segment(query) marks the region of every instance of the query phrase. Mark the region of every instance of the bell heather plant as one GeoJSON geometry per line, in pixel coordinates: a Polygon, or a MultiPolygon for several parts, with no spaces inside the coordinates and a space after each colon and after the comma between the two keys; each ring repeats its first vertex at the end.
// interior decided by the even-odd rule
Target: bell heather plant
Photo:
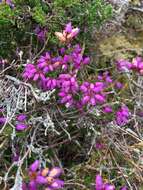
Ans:
{"type": "Polygon", "coordinates": [[[74,189],[79,190],[84,189],[88,189],[103,190],[113,190],[117,189],[124,190],[136,188],[141,185],[142,173],[142,154],[141,150],[142,144],[142,90],[143,59],[141,56],[137,56],[132,60],[118,59],[115,64],[109,63],[110,67],[105,68],[105,65],[97,65],[93,60],[87,49],[89,45],[84,42],[88,39],[83,40],[77,35],[88,36],[88,26],[80,23],[76,26],[81,18],[85,21],[84,15],[91,19],[90,23],[94,22],[90,11],[100,18],[97,24],[106,20],[110,11],[110,5],[104,3],[102,7],[102,0],[94,1],[83,1],[81,6],[79,1],[68,2],[57,0],[53,2],[49,1],[31,0],[27,1],[21,0],[1,1],[0,8],[6,10],[8,14],[0,14],[0,20],[5,17],[13,27],[12,34],[14,30],[21,30],[21,37],[18,33],[19,44],[12,40],[12,49],[9,42],[9,48],[13,54],[7,52],[5,57],[5,51],[0,57],[0,148],[1,151],[0,158],[1,175],[0,188],[15,190],[39,190],[74,189]],[[75,4],[79,8],[80,18],[70,18],[74,13],[75,4]],[[96,11],[97,7],[101,7],[104,13],[100,15],[100,10],[96,11]],[[83,7],[82,10],[88,10],[82,13],[81,8],[83,5],[87,5],[87,9],[83,7]],[[96,174],[98,172],[103,174],[105,181],[102,176],[96,174]],[[58,16],[64,15],[63,20],[58,16]],[[64,180],[60,177],[64,173],[64,180]],[[65,10],[59,9],[65,6],[65,10]],[[14,18],[15,13],[17,15],[15,20],[14,18]],[[63,30],[60,29],[62,24],[63,30]],[[56,8],[59,12],[55,12],[56,8]],[[94,181],[95,174],[96,180],[94,181]]]}
{"type": "Polygon", "coordinates": [[[107,101],[108,93],[110,96],[110,92],[108,89],[110,85],[113,81],[109,73],[105,72],[103,75],[99,75],[98,80],[92,83],[92,82],[85,81],[81,82],[79,79],[79,72],[85,68],[90,62],[90,57],[83,55],[83,50],[79,44],[72,45],[71,40],[78,34],[79,30],[78,28],[73,28],[71,24],[72,23],[68,23],[62,33],[55,33],[58,38],[59,38],[60,42],[65,44],[65,47],[62,47],[57,56],[53,56],[48,52],[39,57],[36,63],[30,63],[26,64],[23,74],[23,78],[32,82],[36,83],[37,86],[45,91],[50,90],[56,89],[59,97],[59,103],[63,104],[67,107],[83,108],[89,105],[94,106],[98,104],[103,104],[107,101]]]}

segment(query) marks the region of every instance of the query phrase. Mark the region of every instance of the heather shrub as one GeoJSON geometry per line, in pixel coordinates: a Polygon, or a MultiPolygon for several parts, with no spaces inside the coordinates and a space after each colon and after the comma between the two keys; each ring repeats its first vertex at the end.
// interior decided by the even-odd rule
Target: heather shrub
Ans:
{"type": "Polygon", "coordinates": [[[125,59],[121,58],[117,60],[111,59],[108,66],[94,62],[92,56],[92,34],[94,30],[100,31],[107,20],[111,19],[113,7],[107,1],[101,0],[56,0],[52,1],[30,0],[8,0],[0,2],[0,48],[0,147],[1,151],[0,158],[0,189],[23,190],[54,190],[58,189],[71,190],[91,189],[100,190],[124,190],[136,188],[140,188],[142,184],[142,154],[141,150],[142,144],[142,85],[143,63],[142,55],[133,55],[133,59],[125,59]]]}

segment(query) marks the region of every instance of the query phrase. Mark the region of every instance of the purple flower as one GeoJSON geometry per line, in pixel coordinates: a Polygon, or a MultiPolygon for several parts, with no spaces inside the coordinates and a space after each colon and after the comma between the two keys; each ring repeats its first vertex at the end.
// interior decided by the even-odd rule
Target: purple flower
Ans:
{"type": "Polygon", "coordinates": [[[62,61],[63,64],[66,64],[71,61],[71,57],[72,56],[65,54],[62,61]]]}
{"type": "Polygon", "coordinates": [[[104,187],[105,190],[115,190],[115,186],[110,184],[105,184],[104,187]]]}
{"type": "Polygon", "coordinates": [[[37,36],[38,40],[42,42],[45,41],[46,36],[47,32],[47,29],[46,28],[42,28],[38,26],[37,26],[34,31],[37,36]]]}
{"type": "Polygon", "coordinates": [[[96,176],[95,185],[95,190],[103,190],[103,184],[104,186],[103,182],[102,177],[99,175],[96,176]]]}
{"type": "Polygon", "coordinates": [[[45,83],[47,90],[52,90],[56,88],[57,86],[57,80],[53,78],[50,78],[48,77],[45,82],[46,84],[45,83]]]}
{"type": "Polygon", "coordinates": [[[64,55],[64,54],[66,50],[65,48],[61,48],[60,50],[60,54],[63,55],[64,55]]]}
{"type": "Polygon", "coordinates": [[[142,57],[138,57],[138,56],[132,60],[132,63],[126,60],[120,59],[122,60],[117,61],[117,68],[121,71],[127,71],[132,70],[136,71],[142,75],[143,73],[143,58],[142,57]]]}
{"type": "Polygon", "coordinates": [[[118,60],[116,64],[117,64],[117,67],[119,71],[129,71],[132,67],[132,65],[129,61],[121,59],[122,60],[118,60]]]}
{"type": "Polygon", "coordinates": [[[25,121],[27,116],[24,114],[20,114],[17,116],[17,120],[21,122],[25,121]]]}
{"type": "Polygon", "coordinates": [[[60,76],[59,74],[59,79],[57,83],[57,84],[59,88],[59,92],[58,94],[60,98],[60,103],[65,104],[66,107],[69,107],[73,105],[74,103],[74,97],[77,93],[79,89],[79,85],[78,85],[76,77],[73,76],[68,74],[61,74],[60,76]]]}
{"type": "Polygon", "coordinates": [[[132,69],[137,71],[141,74],[143,74],[143,59],[141,57],[137,57],[133,59],[132,64],[132,69]]]}
{"type": "Polygon", "coordinates": [[[105,101],[105,96],[101,94],[96,94],[101,92],[102,92],[102,91],[104,88],[104,86],[102,82],[97,82],[94,84],[95,83],[84,82],[80,87],[80,88],[82,95],[81,102],[83,105],[88,104],[94,106],[97,104],[95,103],[104,103],[105,101]]]}
{"type": "Polygon", "coordinates": [[[106,113],[111,113],[112,111],[112,107],[110,106],[104,106],[103,108],[103,112],[106,113]]]}
{"type": "Polygon", "coordinates": [[[68,36],[66,36],[67,40],[71,40],[72,38],[76,37],[79,32],[79,28],[73,28],[71,22],[67,24],[64,31],[63,32],[63,36],[65,32],[66,35],[68,36]]]}
{"type": "Polygon", "coordinates": [[[36,180],[31,180],[28,185],[28,190],[39,190],[37,189],[37,185],[35,181],[36,180]]]}
{"type": "Polygon", "coordinates": [[[111,184],[107,183],[104,183],[102,177],[99,175],[96,176],[95,185],[95,190],[115,190],[115,186],[111,184]]]}
{"type": "Polygon", "coordinates": [[[116,117],[116,121],[117,125],[122,126],[126,125],[128,122],[130,114],[129,110],[127,106],[122,106],[119,110],[118,112],[117,110],[116,117]]]}
{"type": "Polygon", "coordinates": [[[83,59],[83,64],[86,65],[90,63],[90,59],[91,58],[87,57],[83,59]]]}
{"type": "Polygon", "coordinates": [[[104,144],[97,142],[95,146],[97,148],[95,149],[102,150],[104,148],[104,144]]]}
{"type": "Polygon", "coordinates": [[[101,74],[100,73],[97,77],[98,80],[103,80],[103,75],[101,74]]]}
{"type": "Polygon", "coordinates": [[[76,44],[73,48],[73,52],[77,54],[80,53],[81,53],[82,49],[80,45],[81,44],[76,44]]]}
{"type": "Polygon", "coordinates": [[[22,123],[18,123],[18,125],[17,123],[15,127],[17,131],[22,131],[28,128],[28,126],[26,124],[22,123]]]}
{"type": "Polygon", "coordinates": [[[37,62],[37,64],[38,68],[42,69],[43,68],[51,63],[51,57],[49,53],[50,52],[46,52],[44,55],[40,56],[40,57],[37,62]]]}
{"type": "Polygon", "coordinates": [[[37,184],[47,184],[47,179],[45,177],[41,176],[37,176],[36,181],[37,184]]]}
{"type": "Polygon", "coordinates": [[[38,69],[44,76],[46,79],[45,75],[49,73],[49,72],[53,72],[53,71],[57,70],[57,69],[62,67],[62,61],[63,61],[61,57],[60,56],[52,58],[48,52],[47,52],[39,58],[37,62],[37,65],[36,65],[38,69]]]}
{"type": "Polygon", "coordinates": [[[81,101],[83,105],[87,104],[89,102],[90,98],[90,96],[86,95],[88,96],[84,96],[81,101]]]}
{"type": "Polygon", "coordinates": [[[66,26],[65,29],[66,34],[67,33],[71,33],[72,31],[72,25],[70,21],[66,26]]]}
{"type": "Polygon", "coordinates": [[[35,74],[37,71],[35,65],[31,64],[27,64],[24,71],[23,76],[25,79],[29,79],[33,78],[35,74]]]}
{"type": "Polygon", "coordinates": [[[30,80],[36,81],[41,80],[42,81],[46,80],[45,75],[44,77],[43,71],[39,70],[34,64],[27,64],[23,73],[23,78],[28,80],[32,79],[30,80]]]}
{"type": "Polygon", "coordinates": [[[0,125],[2,125],[6,122],[6,118],[4,117],[0,117],[0,125]]]}
{"type": "Polygon", "coordinates": [[[104,90],[105,86],[103,82],[96,82],[93,90],[96,94],[97,93],[102,92],[104,90]]]}
{"type": "Polygon", "coordinates": [[[34,172],[39,168],[40,162],[39,160],[35,160],[30,166],[30,171],[34,172]]]}
{"type": "Polygon", "coordinates": [[[112,83],[113,81],[110,76],[106,76],[105,81],[108,83],[112,83]]]}
{"type": "MultiPolygon", "coordinates": [[[[59,90],[59,94],[60,93],[64,92],[66,96],[61,98],[60,102],[66,105],[66,107],[70,107],[72,105],[76,103],[77,105],[77,100],[75,103],[74,96],[78,94],[79,86],[77,82],[76,76],[78,71],[81,67],[82,65],[86,64],[90,61],[90,57],[83,57],[82,53],[82,49],[78,43],[77,45],[72,48],[72,46],[68,46],[69,50],[68,55],[65,49],[64,48],[62,57],[60,56],[52,58],[50,54],[47,52],[39,58],[37,62],[34,64],[27,64],[25,68],[23,73],[23,77],[27,80],[33,81],[37,82],[38,87],[39,87],[44,90],[50,90],[55,89],[59,90]],[[57,78],[55,78],[49,77],[50,73],[53,73],[51,72],[56,72],[57,76],[57,78]],[[70,74],[64,73],[66,74],[60,74],[60,67],[62,71],[66,72],[70,70],[70,74]],[[66,75],[66,77],[62,76],[66,75]]],[[[95,105],[95,100],[92,96],[89,102],[93,105],[95,105]]],[[[96,91],[100,91],[103,87],[100,85],[98,85],[96,90],[96,85],[95,88],[96,91]]],[[[68,27],[70,26],[69,24],[68,27]]]]}
{"type": "Polygon", "coordinates": [[[104,96],[100,94],[96,94],[95,96],[95,100],[96,98],[97,102],[102,103],[106,102],[105,101],[105,97],[104,96]]]}
{"type": "Polygon", "coordinates": [[[123,84],[120,82],[116,82],[115,85],[116,88],[121,89],[123,88],[123,84]]]}
{"type": "Polygon", "coordinates": [[[133,59],[132,64],[132,69],[143,69],[143,59],[141,57],[137,57],[133,59]]]}

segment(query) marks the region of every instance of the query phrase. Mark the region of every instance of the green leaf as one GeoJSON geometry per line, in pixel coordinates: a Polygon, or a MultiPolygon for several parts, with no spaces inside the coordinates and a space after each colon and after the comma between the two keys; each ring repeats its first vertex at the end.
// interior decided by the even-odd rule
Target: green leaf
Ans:
{"type": "Polygon", "coordinates": [[[35,21],[43,26],[46,25],[46,15],[44,11],[43,11],[41,6],[36,6],[38,7],[33,8],[33,11],[32,16],[35,21]]]}

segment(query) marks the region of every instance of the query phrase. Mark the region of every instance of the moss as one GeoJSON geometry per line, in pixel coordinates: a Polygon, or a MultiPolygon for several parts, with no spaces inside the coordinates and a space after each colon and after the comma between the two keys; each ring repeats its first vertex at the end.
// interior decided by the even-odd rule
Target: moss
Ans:
{"type": "Polygon", "coordinates": [[[120,34],[117,35],[115,35],[109,38],[104,40],[100,43],[99,48],[101,52],[104,55],[102,56],[106,56],[106,58],[111,58],[109,59],[114,58],[116,59],[121,58],[128,58],[129,56],[129,54],[124,50],[131,49],[133,48],[131,43],[129,41],[124,35],[120,34]]]}
{"type": "Polygon", "coordinates": [[[108,60],[122,59],[120,58],[126,59],[133,58],[136,53],[136,55],[140,55],[142,54],[143,42],[143,30],[142,32],[138,32],[135,34],[129,36],[131,37],[129,37],[126,35],[122,34],[118,34],[114,35],[111,37],[102,41],[101,42],[99,45],[99,49],[102,55],[103,55],[102,59],[108,60]]]}

